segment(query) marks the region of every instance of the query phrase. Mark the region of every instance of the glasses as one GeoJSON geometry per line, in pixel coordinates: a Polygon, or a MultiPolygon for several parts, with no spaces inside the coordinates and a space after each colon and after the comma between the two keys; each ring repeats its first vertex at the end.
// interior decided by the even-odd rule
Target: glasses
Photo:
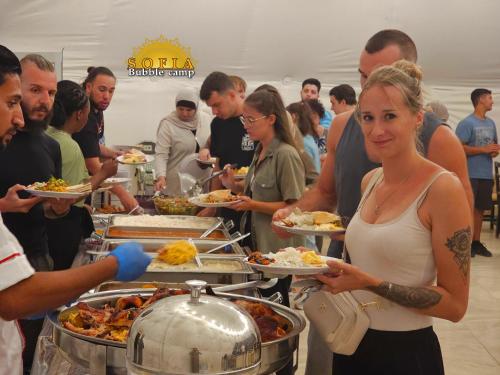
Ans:
{"type": "Polygon", "coordinates": [[[254,118],[256,119],[250,117],[246,117],[242,115],[241,117],[240,115],[240,119],[244,125],[245,124],[246,124],[250,126],[253,126],[255,123],[256,122],[260,120],[268,117],[268,115],[262,116],[258,118],[254,118]]]}

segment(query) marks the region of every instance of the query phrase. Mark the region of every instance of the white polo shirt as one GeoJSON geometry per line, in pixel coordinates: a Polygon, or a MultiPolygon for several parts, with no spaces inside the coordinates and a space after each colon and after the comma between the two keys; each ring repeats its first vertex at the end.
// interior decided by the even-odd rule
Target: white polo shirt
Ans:
{"type": "MultiPolygon", "coordinates": [[[[0,214],[0,290],[3,290],[31,276],[35,272],[28,261],[19,243],[12,233],[7,228],[4,224],[0,214]]],[[[15,375],[22,374],[23,367],[22,362],[23,339],[16,321],[6,321],[0,318],[0,375],[15,375]]]]}

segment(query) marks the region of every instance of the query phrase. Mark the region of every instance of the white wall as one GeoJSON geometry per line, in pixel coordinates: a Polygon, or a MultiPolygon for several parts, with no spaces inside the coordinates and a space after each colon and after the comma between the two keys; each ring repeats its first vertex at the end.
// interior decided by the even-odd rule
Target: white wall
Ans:
{"type": "MultiPolygon", "coordinates": [[[[324,86],[322,93],[323,104],[329,105],[327,93],[332,86],[347,82],[359,90],[357,63],[359,54],[366,40],[377,31],[384,28],[398,28],[408,33],[416,42],[419,52],[419,63],[423,66],[428,91],[431,97],[441,100],[449,107],[452,125],[472,110],[469,98],[471,89],[481,86],[492,89],[500,106],[500,22],[500,2],[495,0],[460,1],[358,0],[347,1],[329,0],[304,1],[296,0],[210,0],[193,0],[188,2],[113,0],[59,1],[39,0],[20,2],[2,0],[0,16],[1,43],[16,51],[56,51],[64,48],[64,78],[79,81],[83,80],[87,66],[104,65],[110,67],[120,79],[111,105],[105,114],[107,142],[111,144],[130,144],[154,138],[158,121],[173,109],[176,91],[186,85],[200,86],[204,76],[214,70],[240,75],[248,81],[250,90],[265,82],[277,85],[287,103],[297,100],[301,80],[312,76],[320,79],[324,86]],[[127,77],[125,63],[134,48],[140,46],[146,38],[155,39],[161,35],[169,38],[178,38],[181,44],[190,47],[193,58],[197,61],[196,77],[191,80],[178,78],[156,79],[127,77]]],[[[489,114],[500,125],[500,110],[496,108],[489,114]]]]}

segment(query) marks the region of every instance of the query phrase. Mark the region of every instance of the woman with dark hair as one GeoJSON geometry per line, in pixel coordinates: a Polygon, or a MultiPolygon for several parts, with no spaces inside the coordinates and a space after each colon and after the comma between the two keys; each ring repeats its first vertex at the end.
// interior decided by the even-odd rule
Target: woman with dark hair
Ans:
{"type": "Polygon", "coordinates": [[[275,251],[283,247],[303,245],[303,238],[296,236],[286,239],[281,239],[269,230],[272,214],[278,209],[298,199],[305,188],[305,175],[304,166],[289,131],[289,124],[284,106],[273,94],[267,91],[257,91],[248,96],[244,104],[243,119],[245,128],[252,140],[259,143],[245,181],[235,181],[232,169],[227,174],[221,178],[223,184],[235,193],[242,193],[241,202],[235,204],[230,207],[238,211],[249,211],[251,218],[251,230],[254,248],[264,253],[275,251]]]}
{"type": "Polygon", "coordinates": [[[321,162],[326,156],[327,148],[326,146],[327,142],[328,130],[321,125],[320,120],[325,114],[325,109],[323,105],[319,100],[315,99],[310,99],[305,101],[309,106],[311,110],[311,119],[313,126],[314,134],[314,138],[319,149],[321,162]]]}
{"type": "Polygon", "coordinates": [[[273,212],[299,198],[305,187],[304,167],[289,131],[288,121],[285,109],[273,94],[266,91],[259,91],[251,94],[245,101],[243,115],[244,126],[252,140],[259,142],[245,181],[235,181],[232,169],[221,178],[223,184],[235,193],[245,193],[240,197],[241,202],[233,204],[231,208],[238,211],[251,211],[251,228],[254,248],[265,253],[277,250],[284,247],[303,245],[303,238],[296,236],[286,239],[279,238],[273,232],[268,230],[273,212]]]}
{"type": "MultiPolygon", "coordinates": [[[[50,126],[47,130],[47,134],[57,141],[61,147],[62,165],[62,177],[69,185],[75,185],[87,181],[89,177],[83,155],[78,144],[72,138],[72,134],[81,130],[87,122],[90,108],[88,97],[82,88],[75,82],[64,80],[58,83],[54,104],[53,117],[50,126]]],[[[68,214],[60,218],[47,220],[47,225],[49,244],[49,252],[54,261],[54,270],[66,269],[70,267],[78,250],[81,239],[85,235],[89,235],[92,230],[92,223],[87,210],[83,207],[84,203],[82,199],[73,204],[68,214]],[[84,225],[90,229],[84,231],[84,225]]],[[[115,160],[107,160],[99,171],[89,179],[93,190],[97,188],[105,179],[116,174],[117,164],[115,160]]]]}
{"type": "Polygon", "coordinates": [[[321,167],[319,149],[314,138],[315,133],[311,119],[311,110],[308,104],[304,102],[297,102],[289,105],[286,109],[291,114],[293,123],[300,131],[303,137],[305,150],[312,160],[317,172],[319,173],[321,167]]]}
{"type": "MultiPolygon", "coordinates": [[[[295,145],[299,153],[299,155],[305,167],[306,185],[309,186],[315,182],[319,175],[319,169],[317,169],[314,162],[312,158],[306,151],[303,137],[299,129],[295,126],[291,115],[289,112],[285,111],[286,116],[288,121],[287,122],[291,136],[295,145]]],[[[275,96],[279,106],[284,108],[284,103],[280,94],[278,90],[273,86],[269,84],[264,84],[256,88],[254,92],[262,91],[266,91],[270,93],[275,96]]]]}
{"type": "MultiPolygon", "coordinates": [[[[290,132],[290,126],[285,108],[280,98],[267,90],[261,90],[253,93],[245,99],[242,118],[246,130],[251,140],[259,142],[245,181],[236,181],[232,170],[226,166],[228,170],[227,175],[222,175],[221,182],[235,193],[244,193],[238,198],[242,200],[229,207],[237,211],[246,211],[241,227],[252,233],[252,248],[264,253],[273,252],[285,247],[304,245],[304,237],[296,236],[285,239],[279,238],[270,228],[273,213],[278,209],[297,200],[302,194],[305,188],[305,168],[290,132]]],[[[268,296],[278,291],[283,295],[283,304],[289,307],[289,298],[288,293],[291,282],[291,276],[279,280],[275,287],[261,291],[263,295],[268,296]]],[[[283,375],[293,373],[290,363],[282,370],[277,373],[283,375]]]]}

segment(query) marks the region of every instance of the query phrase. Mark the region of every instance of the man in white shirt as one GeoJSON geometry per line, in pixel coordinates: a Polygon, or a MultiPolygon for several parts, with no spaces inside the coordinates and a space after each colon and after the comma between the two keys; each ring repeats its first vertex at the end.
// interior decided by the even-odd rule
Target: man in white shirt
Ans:
{"type": "MultiPolygon", "coordinates": [[[[14,320],[49,310],[76,298],[86,291],[104,281],[112,278],[130,280],[137,278],[144,272],[151,259],[143,251],[140,245],[131,243],[127,244],[109,257],[97,263],[69,270],[54,272],[35,272],[28,261],[18,241],[6,228],[0,216],[0,375],[19,375],[23,372],[22,359],[23,341],[17,325],[14,320]]],[[[5,147],[19,128],[25,126],[20,103],[22,98],[20,81],[21,67],[18,58],[8,49],[0,44],[0,150],[5,147]]],[[[20,200],[16,193],[24,186],[15,185],[0,202],[0,208],[3,212],[28,210],[39,201],[32,198],[20,200]]]]}

